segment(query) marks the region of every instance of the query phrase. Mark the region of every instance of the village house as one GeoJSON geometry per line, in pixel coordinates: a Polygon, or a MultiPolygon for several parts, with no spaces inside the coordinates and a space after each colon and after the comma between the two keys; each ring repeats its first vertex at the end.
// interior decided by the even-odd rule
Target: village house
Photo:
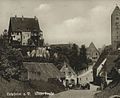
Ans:
{"type": "Polygon", "coordinates": [[[38,20],[36,16],[33,18],[27,18],[23,16],[21,17],[14,16],[16,17],[11,17],[10,19],[8,32],[8,36],[10,45],[14,46],[12,47],[28,46],[43,46],[44,38],[43,40],[43,35],[41,29],[40,29],[38,20]]]}
{"type": "Polygon", "coordinates": [[[63,85],[66,86],[73,85],[77,85],[78,80],[77,79],[77,75],[73,69],[69,66],[70,65],[64,62],[64,64],[60,70],[61,73],[64,74],[65,79],[63,81],[63,85]]]}
{"type": "Polygon", "coordinates": [[[107,45],[101,54],[99,58],[93,67],[93,82],[99,82],[97,80],[97,76],[103,65],[105,64],[106,60],[106,59],[108,55],[112,50],[112,46],[110,44],[108,47],[107,45]]]}
{"type": "MultiPolygon", "coordinates": [[[[105,81],[108,77],[111,77],[111,74],[109,74],[113,67],[115,67],[115,63],[114,60],[117,59],[118,54],[119,56],[120,41],[120,24],[119,26],[120,20],[120,10],[118,6],[117,5],[111,15],[111,45],[105,47],[96,63],[93,67],[93,81],[95,82],[99,82],[97,81],[98,73],[102,73],[106,73],[107,74],[105,77],[105,74],[104,75],[103,74],[105,81]],[[106,77],[107,76],[107,78],[106,77]]],[[[101,78],[100,74],[99,75],[101,78]]]]}
{"type": "Polygon", "coordinates": [[[26,80],[42,80],[47,82],[49,79],[57,79],[62,81],[62,80],[64,77],[64,75],[57,69],[53,63],[46,63],[32,62],[24,62],[23,64],[26,69],[28,70],[26,71],[23,73],[22,72],[21,79],[21,80],[25,81],[26,80]]]}
{"type": "Polygon", "coordinates": [[[91,61],[96,62],[98,59],[100,55],[99,51],[98,51],[93,42],[92,41],[87,49],[87,58],[93,60],[91,61]]]}
{"type": "Polygon", "coordinates": [[[102,88],[103,89],[105,85],[107,85],[111,79],[112,81],[114,77],[113,74],[114,76],[113,69],[115,69],[116,66],[115,61],[118,57],[118,51],[113,51],[109,53],[105,58],[99,65],[100,66],[95,65],[97,66],[94,66],[94,72],[96,67],[96,74],[94,74],[95,78],[94,76],[95,81],[93,81],[99,84],[101,84],[102,88]]]}

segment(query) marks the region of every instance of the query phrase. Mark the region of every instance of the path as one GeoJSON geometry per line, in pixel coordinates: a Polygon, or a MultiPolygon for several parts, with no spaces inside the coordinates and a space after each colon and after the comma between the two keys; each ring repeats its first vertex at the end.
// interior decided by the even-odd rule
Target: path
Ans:
{"type": "Polygon", "coordinates": [[[97,87],[93,85],[91,85],[91,90],[70,90],[59,93],[54,95],[55,96],[51,96],[48,98],[93,98],[94,94],[96,93],[96,89],[97,87]]]}
{"type": "MultiPolygon", "coordinates": [[[[70,90],[59,93],[54,95],[55,96],[51,96],[48,98],[93,98],[94,95],[97,91],[96,90],[98,86],[93,86],[95,85],[90,84],[90,90],[70,90]]],[[[92,73],[92,67],[91,67],[86,71],[85,71],[77,77],[80,78],[81,78],[82,82],[87,82],[85,81],[89,82],[92,81],[92,76],[93,78],[92,73]],[[85,79],[88,78],[88,80],[85,79]]]]}

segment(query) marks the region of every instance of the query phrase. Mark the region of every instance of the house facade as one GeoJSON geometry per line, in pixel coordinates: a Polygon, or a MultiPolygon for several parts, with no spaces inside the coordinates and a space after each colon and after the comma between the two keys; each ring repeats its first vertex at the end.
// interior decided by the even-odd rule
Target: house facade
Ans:
{"type": "Polygon", "coordinates": [[[91,59],[93,62],[96,62],[98,59],[100,55],[99,51],[98,51],[93,42],[91,42],[91,43],[87,49],[87,58],[91,59]]]}
{"type": "Polygon", "coordinates": [[[8,32],[8,36],[10,45],[15,46],[43,46],[44,39],[43,38],[43,34],[39,26],[39,24],[38,20],[36,16],[33,18],[28,18],[21,16],[23,17],[19,17],[15,16],[16,17],[11,17],[10,19],[8,32]]]}
{"type": "Polygon", "coordinates": [[[95,80],[93,80],[95,84],[96,84],[100,85],[101,83],[102,90],[109,82],[110,81],[114,78],[113,74],[114,76],[113,69],[114,69],[116,65],[115,61],[118,57],[118,53],[119,55],[118,51],[111,51],[107,53],[104,51],[95,65],[94,64],[93,71],[93,79],[95,80]]]}
{"type": "Polygon", "coordinates": [[[77,75],[73,69],[66,63],[65,64],[65,61],[63,66],[60,70],[60,72],[64,75],[65,79],[63,81],[63,85],[67,87],[67,86],[72,85],[76,85],[77,83],[77,75]]]}
{"type": "Polygon", "coordinates": [[[106,46],[100,55],[99,59],[97,61],[93,67],[93,81],[96,82],[97,81],[97,77],[99,72],[97,71],[100,71],[105,62],[106,59],[108,55],[112,50],[112,46],[110,45],[108,46],[106,46]]]}

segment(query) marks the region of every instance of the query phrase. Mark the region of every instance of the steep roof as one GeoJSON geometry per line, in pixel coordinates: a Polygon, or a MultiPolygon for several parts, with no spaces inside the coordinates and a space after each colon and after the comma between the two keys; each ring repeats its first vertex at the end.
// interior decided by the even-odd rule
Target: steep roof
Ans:
{"type": "Polygon", "coordinates": [[[91,42],[89,46],[89,47],[93,47],[96,48],[93,42],[91,42]]]}
{"type": "Polygon", "coordinates": [[[100,54],[98,50],[95,46],[93,42],[92,41],[87,49],[87,51],[91,51],[89,50],[93,49],[95,50],[100,54]]]}
{"type": "Polygon", "coordinates": [[[62,73],[57,69],[53,63],[46,63],[32,62],[24,62],[23,64],[28,71],[33,72],[39,72],[41,76],[41,78],[40,76],[41,80],[45,80],[46,81],[50,78],[59,78],[63,77],[62,73]]]}
{"type": "Polygon", "coordinates": [[[107,59],[105,65],[103,66],[108,73],[110,72],[115,65],[115,61],[118,57],[118,54],[109,54],[107,57],[107,59]]]}
{"type": "Polygon", "coordinates": [[[37,18],[31,18],[19,17],[15,17],[17,16],[13,17],[10,18],[9,29],[8,31],[21,31],[26,32],[29,31],[27,32],[32,31],[36,31],[41,32],[37,18]]]}
{"type": "Polygon", "coordinates": [[[69,71],[73,73],[75,75],[77,75],[73,69],[71,68],[69,64],[65,63],[61,69],[60,70],[61,72],[65,72],[66,68],[67,67],[69,71]]]}
{"type": "Polygon", "coordinates": [[[116,6],[112,14],[117,13],[119,12],[120,14],[120,10],[119,6],[116,5],[116,6]]]}
{"type": "Polygon", "coordinates": [[[102,52],[99,58],[93,67],[93,69],[97,69],[99,66],[108,55],[112,50],[111,49],[111,45],[107,46],[106,46],[104,50],[102,52]]]}

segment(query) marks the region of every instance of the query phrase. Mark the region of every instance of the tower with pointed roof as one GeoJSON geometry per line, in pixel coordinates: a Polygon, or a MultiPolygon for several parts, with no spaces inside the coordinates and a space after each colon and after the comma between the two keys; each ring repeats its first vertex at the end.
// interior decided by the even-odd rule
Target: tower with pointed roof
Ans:
{"type": "Polygon", "coordinates": [[[120,9],[116,4],[116,6],[111,16],[111,42],[113,50],[115,50],[119,48],[120,46],[120,9]]]}

